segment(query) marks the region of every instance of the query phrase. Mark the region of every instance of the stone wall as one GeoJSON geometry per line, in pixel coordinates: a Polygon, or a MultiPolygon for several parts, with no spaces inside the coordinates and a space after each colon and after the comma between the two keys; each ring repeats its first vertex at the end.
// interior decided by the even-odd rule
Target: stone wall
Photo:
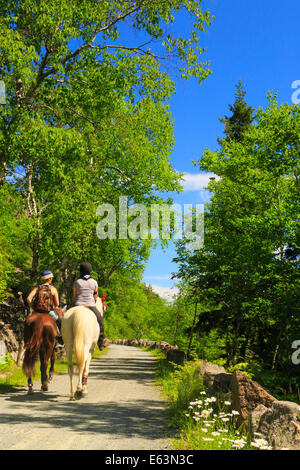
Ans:
{"type": "Polygon", "coordinates": [[[232,374],[227,373],[223,367],[203,361],[203,363],[198,369],[199,375],[210,393],[216,396],[220,394],[226,399],[231,401],[231,409],[239,412],[237,424],[238,426],[242,425],[249,430],[252,440],[256,437],[256,433],[266,440],[274,450],[285,448],[293,450],[300,450],[300,405],[294,402],[280,401],[275,398],[264,388],[256,382],[248,378],[246,374],[240,371],[236,371],[232,374]]]}
{"type": "Polygon", "coordinates": [[[24,321],[25,307],[21,294],[17,297],[10,295],[3,304],[0,305],[0,333],[1,355],[10,354],[10,356],[17,364],[21,364],[23,353],[23,341],[24,321]]]}
{"type": "Polygon", "coordinates": [[[184,363],[185,355],[183,351],[178,350],[178,346],[173,346],[168,343],[163,341],[157,342],[143,339],[139,340],[117,339],[112,339],[114,340],[109,340],[111,343],[132,346],[138,346],[149,347],[152,349],[159,349],[164,352],[168,361],[181,365],[184,363]]]}
{"type": "MultiPolygon", "coordinates": [[[[224,367],[204,361],[198,368],[199,378],[212,396],[222,396],[223,399],[230,400],[232,409],[239,412],[237,424],[239,426],[243,425],[250,433],[252,440],[258,435],[265,439],[274,450],[285,448],[293,450],[300,450],[300,405],[296,403],[278,400],[269,393],[266,389],[256,382],[248,378],[246,374],[240,371],[236,371],[233,373],[227,373],[224,367]]],[[[167,359],[178,364],[183,364],[185,357],[184,352],[180,351],[176,346],[172,346],[164,342],[158,342],[143,340],[131,340],[122,339],[118,340],[111,340],[110,343],[137,346],[147,346],[153,349],[161,349],[166,355],[167,359]]]]}

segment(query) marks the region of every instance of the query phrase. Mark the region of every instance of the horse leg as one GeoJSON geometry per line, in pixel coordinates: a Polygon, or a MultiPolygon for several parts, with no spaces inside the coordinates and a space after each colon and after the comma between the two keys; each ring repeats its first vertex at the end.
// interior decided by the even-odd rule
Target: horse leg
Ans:
{"type": "Polygon", "coordinates": [[[84,366],[79,369],[81,370],[78,370],[78,380],[77,387],[76,391],[75,396],[76,399],[80,399],[82,397],[83,385],[83,374],[84,366]]]}
{"type": "Polygon", "coordinates": [[[54,345],[52,354],[51,355],[50,369],[49,374],[49,382],[51,382],[53,378],[54,370],[54,366],[56,358],[56,356],[55,345],[54,345]]]}
{"type": "Polygon", "coordinates": [[[89,368],[92,356],[94,351],[92,350],[87,353],[87,359],[86,361],[82,379],[82,383],[83,387],[82,392],[83,395],[87,395],[88,393],[87,387],[87,383],[89,372],[89,368]]]}
{"type": "Polygon", "coordinates": [[[87,358],[86,366],[82,376],[82,395],[86,395],[85,396],[88,394],[87,387],[88,374],[89,372],[88,360],[87,358]]]}
{"type": "Polygon", "coordinates": [[[72,344],[69,344],[65,343],[65,347],[67,356],[68,366],[68,373],[70,381],[70,400],[75,400],[74,386],[73,383],[73,371],[72,352],[72,344]]]}
{"type": "Polygon", "coordinates": [[[28,388],[28,394],[32,394],[33,392],[33,383],[31,377],[28,377],[28,382],[27,380],[28,388]]]}
{"type": "Polygon", "coordinates": [[[41,389],[43,391],[48,391],[48,383],[47,370],[49,358],[47,358],[46,354],[42,351],[40,351],[40,360],[41,380],[41,384],[42,382],[41,389]]]}
{"type": "Polygon", "coordinates": [[[80,370],[78,370],[78,383],[76,393],[76,398],[78,399],[82,398],[83,395],[87,395],[87,381],[89,369],[89,364],[91,357],[89,352],[86,346],[85,345],[84,354],[84,360],[82,365],[81,366],[80,370]]]}

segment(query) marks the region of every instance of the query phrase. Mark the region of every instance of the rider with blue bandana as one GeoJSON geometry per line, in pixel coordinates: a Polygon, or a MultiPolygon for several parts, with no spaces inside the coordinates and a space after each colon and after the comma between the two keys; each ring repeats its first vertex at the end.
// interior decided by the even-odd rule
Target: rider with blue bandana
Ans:
{"type": "MultiPolygon", "coordinates": [[[[54,309],[59,306],[59,298],[58,294],[57,289],[53,286],[51,284],[53,277],[53,273],[49,270],[45,270],[42,274],[42,284],[31,291],[27,298],[28,304],[38,313],[48,313],[53,317],[56,322],[59,320],[59,316],[55,313],[54,309]],[[43,311],[39,312],[39,310],[34,308],[34,306],[32,306],[40,288],[47,287],[50,289],[52,298],[51,303],[47,312],[43,311]]],[[[60,336],[60,331],[57,325],[58,332],[58,336],[60,336]]]]}

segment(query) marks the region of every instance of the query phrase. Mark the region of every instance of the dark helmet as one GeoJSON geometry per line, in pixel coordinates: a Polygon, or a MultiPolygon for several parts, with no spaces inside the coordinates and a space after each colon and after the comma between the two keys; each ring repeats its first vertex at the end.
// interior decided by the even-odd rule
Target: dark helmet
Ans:
{"type": "Polygon", "coordinates": [[[87,262],[84,262],[80,264],[80,275],[82,276],[86,275],[90,275],[92,271],[92,266],[91,264],[87,262]]]}

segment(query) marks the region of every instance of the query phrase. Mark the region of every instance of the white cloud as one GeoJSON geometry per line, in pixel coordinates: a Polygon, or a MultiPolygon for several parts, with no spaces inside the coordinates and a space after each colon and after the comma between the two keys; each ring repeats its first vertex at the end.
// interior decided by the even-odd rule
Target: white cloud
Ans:
{"type": "Polygon", "coordinates": [[[157,285],[155,285],[151,284],[153,291],[161,297],[169,301],[173,300],[175,294],[176,295],[178,293],[178,289],[176,288],[164,287],[157,285]]]}
{"type": "Polygon", "coordinates": [[[184,191],[197,191],[202,190],[207,187],[210,178],[214,177],[214,178],[218,179],[218,176],[213,173],[200,173],[194,174],[188,173],[184,173],[184,191]]]}
{"type": "Polygon", "coordinates": [[[145,279],[162,280],[170,280],[171,278],[170,274],[167,274],[163,275],[157,275],[145,276],[145,279]]]}

